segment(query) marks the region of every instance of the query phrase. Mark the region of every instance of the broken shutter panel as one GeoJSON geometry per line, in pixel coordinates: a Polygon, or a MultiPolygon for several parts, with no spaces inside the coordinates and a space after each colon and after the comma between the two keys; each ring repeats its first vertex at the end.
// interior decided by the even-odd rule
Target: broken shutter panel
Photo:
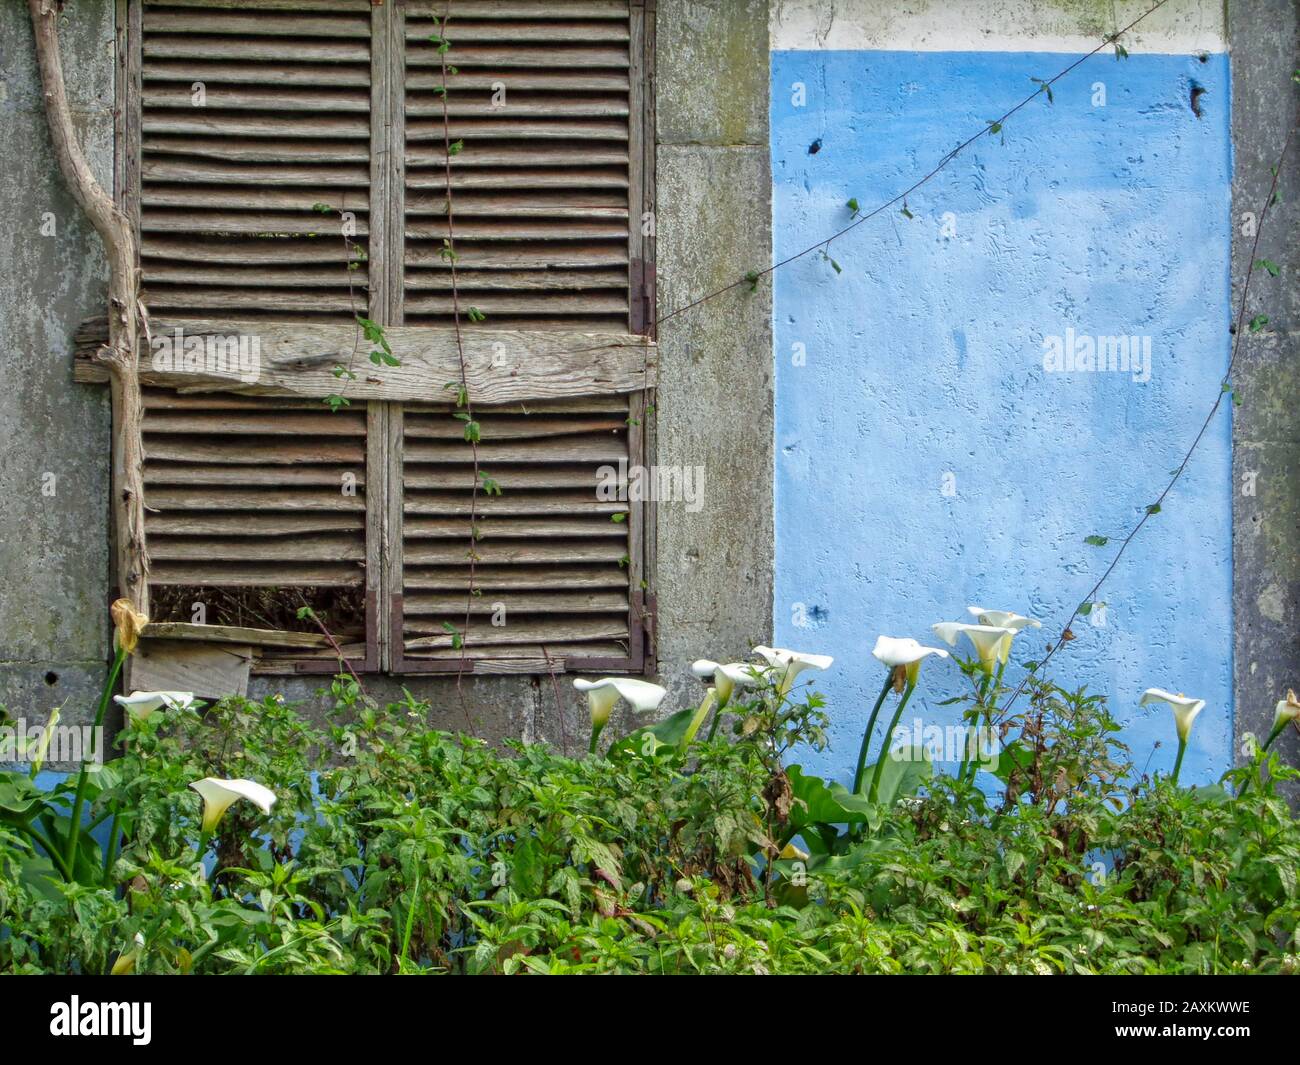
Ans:
{"type": "MultiPolygon", "coordinates": [[[[364,408],[331,412],[316,401],[215,394],[189,395],[146,388],[144,422],[146,534],[151,561],[150,584],[154,616],[265,629],[320,631],[294,616],[304,601],[331,621],[335,638],[362,662],[367,656],[365,631],[367,414],[364,408]],[[203,604],[199,618],[193,618],[193,604],[203,604]]],[[[310,655],[300,648],[287,655],[297,660],[310,655]]],[[[333,662],[332,648],[319,651],[333,662]]]]}
{"type": "Polygon", "coordinates": [[[371,18],[369,0],[317,0],[249,5],[235,0],[144,0],[141,13],[140,222],[143,300],[154,316],[179,319],[272,317],[281,321],[351,320],[354,313],[367,314],[368,224],[370,208],[371,18]],[[355,214],[354,247],[344,242],[340,211],[355,214]]]}
{"type": "Polygon", "coordinates": [[[404,668],[459,669],[462,657],[472,661],[473,671],[562,671],[593,660],[639,666],[639,567],[633,563],[632,504],[602,489],[636,448],[628,396],[615,396],[483,408],[477,412],[486,434],[479,446],[480,469],[500,486],[500,494],[477,493],[473,531],[468,487],[474,480],[471,453],[449,406],[407,405],[404,413],[403,520],[404,592],[401,608],[404,668]],[[470,595],[472,550],[474,595],[470,595]]]}
{"type": "Polygon", "coordinates": [[[444,121],[442,56],[430,37],[441,33],[422,9],[408,8],[405,25],[405,237],[403,313],[406,324],[449,325],[453,320],[451,276],[443,245],[449,234],[445,140],[464,144],[451,158],[452,221],[462,324],[467,328],[630,332],[629,303],[630,76],[631,60],[630,8],[626,0],[580,0],[561,4],[536,0],[452,0],[448,27],[446,127],[444,121]],[[465,320],[471,306],[486,317],[478,325],[465,320]]]}

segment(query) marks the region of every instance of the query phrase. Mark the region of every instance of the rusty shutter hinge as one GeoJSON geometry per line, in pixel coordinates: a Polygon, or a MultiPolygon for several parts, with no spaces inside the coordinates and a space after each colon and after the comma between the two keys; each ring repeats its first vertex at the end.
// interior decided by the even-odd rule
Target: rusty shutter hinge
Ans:
{"type": "Polygon", "coordinates": [[[657,313],[656,280],[656,271],[654,265],[639,257],[633,259],[631,265],[631,306],[630,310],[631,330],[633,334],[654,337],[657,313]]]}
{"type": "Polygon", "coordinates": [[[657,597],[650,593],[644,593],[642,599],[642,613],[643,617],[642,630],[643,643],[642,654],[643,667],[649,675],[657,672],[657,597]]]}

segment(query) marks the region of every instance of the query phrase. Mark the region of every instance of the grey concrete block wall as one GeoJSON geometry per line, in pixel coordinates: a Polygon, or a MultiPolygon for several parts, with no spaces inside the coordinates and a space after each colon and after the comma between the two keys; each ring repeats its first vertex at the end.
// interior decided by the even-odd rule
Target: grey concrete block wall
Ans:
{"type": "MultiPolygon", "coordinates": [[[[5,157],[0,183],[4,224],[0,229],[0,497],[0,703],[39,718],[66,700],[74,716],[99,690],[107,647],[106,616],[109,556],[107,540],[109,413],[106,391],[72,383],[71,339],[77,323],[104,307],[106,270],[98,239],[61,180],[50,146],[26,3],[0,4],[0,129],[5,157]]],[[[68,94],[81,143],[97,176],[112,187],[113,5],[110,0],[82,0],[61,19],[68,94]]]]}
{"type": "MultiPolygon", "coordinates": [[[[0,103],[13,160],[0,179],[5,239],[15,242],[0,278],[0,358],[9,387],[0,391],[0,426],[6,441],[0,475],[6,505],[0,511],[0,701],[31,717],[67,698],[67,722],[91,715],[108,651],[108,402],[104,388],[71,384],[70,340],[79,322],[104,307],[104,269],[99,242],[63,187],[49,145],[25,3],[0,6],[5,96],[0,103]],[[58,238],[39,237],[40,214],[47,209],[57,216],[58,238]],[[41,476],[51,470],[58,475],[56,496],[40,496],[41,476]]],[[[736,657],[770,636],[772,547],[772,430],[770,285],[753,294],[732,294],[663,325],[658,419],[658,463],[705,468],[707,499],[698,514],[670,502],[658,510],[659,563],[653,582],[660,613],[659,661],[674,700],[699,697],[688,663],[701,655],[736,657]]],[[[770,261],[770,180],[767,143],[768,31],[766,0],[707,3],[661,0],[658,18],[658,261],[660,312],[770,261]]],[[[432,704],[432,723],[471,730],[496,742],[514,736],[582,749],[589,726],[585,704],[566,677],[465,677],[461,680],[364,677],[368,693],[379,700],[400,699],[403,686],[432,704]]],[[[112,160],[113,6],[111,0],[80,0],[63,20],[65,62],[84,140],[101,180],[109,181],[112,160]]],[[[251,696],[280,692],[320,713],[320,677],[254,678],[251,696]]]]}
{"type": "MultiPolygon", "coordinates": [[[[1256,268],[1249,292],[1246,321],[1264,313],[1270,321],[1262,331],[1243,336],[1233,380],[1244,402],[1234,409],[1234,681],[1239,761],[1244,733],[1267,736],[1277,700],[1289,687],[1300,688],[1300,143],[1293,141],[1277,185],[1282,200],[1271,208],[1261,232],[1257,255],[1280,265],[1277,279],[1256,268]]],[[[1247,216],[1257,217],[1268,195],[1272,169],[1295,121],[1297,90],[1291,79],[1300,51],[1300,6],[1292,0],[1261,0],[1251,5],[1228,4],[1228,30],[1232,58],[1234,174],[1233,197],[1234,237],[1232,275],[1234,306],[1238,306],[1254,240],[1247,216]]],[[[1287,762],[1300,765],[1300,736],[1289,729],[1277,747],[1287,762]]]]}
{"type": "MultiPolygon", "coordinates": [[[[661,581],[659,659],[665,683],[678,704],[699,693],[686,668],[695,658],[735,661],[771,635],[773,540],[773,398],[770,281],[764,280],[752,294],[745,284],[703,305],[668,318],[660,327],[659,463],[705,468],[705,506],[691,514],[680,504],[661,504],[658,513],[659,569],[675,574],[671,586],[661,581]]],[[[676,0],[660,4],[658,36],[658,202],[659,314],[664,316],[771,263],[771,177],[768,138],[769,49],[767,0],[734,0],[716,5],[676,0]]]]}

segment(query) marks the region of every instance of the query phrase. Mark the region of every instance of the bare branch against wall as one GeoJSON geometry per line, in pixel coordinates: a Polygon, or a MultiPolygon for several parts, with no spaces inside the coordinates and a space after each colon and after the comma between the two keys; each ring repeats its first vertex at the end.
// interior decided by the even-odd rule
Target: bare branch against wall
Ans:
{"type": "Polygon", "coordinates": [[[96,180],[77,141],[68,104],[59,47],[57,0],[29,0],[46,113],[55,155],[68,186],[102,238],[109,263],[109,342],[96,353],[110,373],[113,417],[112,460],[113,513],[117,570],[121,594],[143,613],[148,613],[148,557],[146,545],[142,479],[142,401],[139,380],[138,325],[139,315],[136,242],[128,220],[96,180]]]}

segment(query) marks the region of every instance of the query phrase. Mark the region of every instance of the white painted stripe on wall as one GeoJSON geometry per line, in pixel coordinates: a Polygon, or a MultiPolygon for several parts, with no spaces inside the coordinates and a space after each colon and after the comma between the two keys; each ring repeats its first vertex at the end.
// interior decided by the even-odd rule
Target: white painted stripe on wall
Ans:
{"type": "MultiPolygon", "coordinates": [[[[1154,5],[1154,0],[940,0],[770,0],[771,49],[776,50],[832,50],[1088,52],[1107,35],[1123,27],[1154,5]]],[[[1223,0],[1170,0],[1121,39],[1130,53],[1194,54],[1227,51],[1223,0]]]]}

